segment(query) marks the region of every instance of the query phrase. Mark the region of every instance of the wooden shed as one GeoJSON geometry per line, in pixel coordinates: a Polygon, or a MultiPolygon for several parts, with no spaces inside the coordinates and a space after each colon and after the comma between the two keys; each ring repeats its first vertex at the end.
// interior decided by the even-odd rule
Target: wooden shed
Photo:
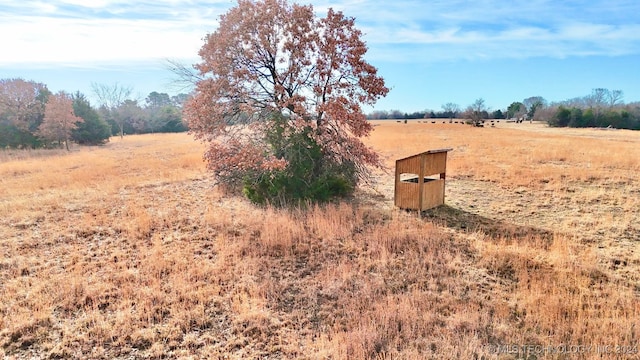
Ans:
{"type": "Polygon", "coordinates": [[[446,166],[447,152],[452,150],[451,148],[431,150],[402,159],[396,160],[394,202],[399,208],[423,211],[444,204],[445,190],[446,166]]]}

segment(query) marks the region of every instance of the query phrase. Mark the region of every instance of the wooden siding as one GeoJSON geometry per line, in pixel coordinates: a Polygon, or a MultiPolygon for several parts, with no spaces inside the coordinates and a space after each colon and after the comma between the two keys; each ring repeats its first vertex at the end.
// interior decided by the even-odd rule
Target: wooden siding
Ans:
{"type": "Polygon", "coordinates": [[[394,204],[399,207],[405,209],[419,210],[422,211],[444,204],[447,152],[452,149],[439,149],[429,151],[402,159],[396,160],[394,204]],[[401,180],[401,174],[417,174],[411,179],[407,179],[401,180]],[[439,175],[439,179],[425,178],[425,177],[435,175],[439,175]]]}
{"type": "Polygon", "coordinates": [[[404,182],[396,182],[395,201],[395,205],[401,208],[406,209],[415,209],[417,210],[420,206],[419,202],[420,198],[420,186],[418,183],[404,182]]]}
{"type": "Polygon", "coordinates": [[[407,173],[419,174],[420,170],[420,164],[421,158],[417,156],[412,157],[405,159],[396,161],[396,174],[407,173]]]}
{"type": "Polygon", "coordinates": [[[444,204],[445,180],[434,180],[424,184],[423,195],[422,208],[419,210],[426,210],[444,204]]]}
{"type": "Polygon", "coordinates": [[[446,166],[447,152],[442,152],[444,153],[426,154],[422,157],[424,164],[424,169],[423,176],[427,176],[444,173],[446,172],[446,166]]]}

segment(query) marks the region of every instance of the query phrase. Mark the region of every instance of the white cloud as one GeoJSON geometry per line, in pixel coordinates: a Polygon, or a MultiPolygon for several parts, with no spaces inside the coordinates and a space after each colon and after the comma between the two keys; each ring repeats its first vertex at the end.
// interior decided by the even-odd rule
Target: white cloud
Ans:
{"type": "Polygon", "coordinates": [[[71,5],[81,7],[94,8],[94,9],[107,7],[109,5],[121,3],[124,3],[124,1],[100,0],[92,0],[88,1],[84,0],[58,0],[57,2],[61,4],[71,5]]]}
{"type": "Polygon", "coordinates": [[[379,59],[387,61],[445,61],[459,59],[471,59],[482,56],[489,58],[562,57],[592,55],[608,56],[640,53],[640,24],[636,15],[640,10],[640,2],[624,0],[580,0],[569,2],[561,2],[553,0],[481,0],[470,2],[461,0],[429,1],[398,0],[393,2],[373,1],[359,2],[349,8],[357,23],[364,31],[372,53],[379,59]]]}
{"type": "Polygon", "coordinates": [[[198,7],[189,7],[185,1],[135,2],[133,7],[122,1],[95,1],[61,0],[51,2],[45,8],[39,3],[26,2],[20,8],[14,4],[9,9],[13,14],[0,15],[0,33],[5,34],[0,40],[0,45],[5,51],[0,52],[0,65],[51,64],[75,65],[160,59],[164,58],[195,59],[202,44],[203,37],[217,27],[217,17],[227,3],[222,1],[203,3],[198,7]]]}
{"type": "MultiPolygon", "coordinates": [[[[323,15],[329,6],[356,18],[356,25],[362,29],[374,60],[419,62],[498,57],[559,57],[592,55],[619,55],[639,52],[640,47],[640,25],[634,16],[640,9],[640,4],[633,1],[599,0],[567,3],[548,0],[480,0],[473,2],[458,0],[429,1],[411,0],[386,1],[358,0],[328,1],[312,1],[319,15],[323,15]]],[[[0,3],[0,48],[0,65],[33,64],[94,64],[168,58],[179,59],[183,58],[196,59],[204,35],[215,30],[218,16],[236,3],[230,0],[195,1],[189,0],[53,0],[0,3]]]]}
{"type": "Polygon", "coordinates": [[[46,13],[54,13],[57,9],[57,7],[53,4],[45,2],[38,1],[33,3],[33,7],[36,11],[46,13]]]}
{"type": "Polygon", "coordinates": [[[183,28],[181,24],[165,21],[141,20],[133,22],[122,20],[101,20],[97,19],[77,21],[71,23],[65,20],[40,17],[17,19],[10,24],[0,23],[0,32],[5,33],[10,32],[18,35],[4,38],[1,47],[12,51],[1,52],[0,63],[77,63],[122,60],[130,60],[153,59],[167,57],[194,57],[201,45],[201,39],[204,34],[200,32],[183,28]],[[35,22],[38,30],[33,30],[35,22]]]}

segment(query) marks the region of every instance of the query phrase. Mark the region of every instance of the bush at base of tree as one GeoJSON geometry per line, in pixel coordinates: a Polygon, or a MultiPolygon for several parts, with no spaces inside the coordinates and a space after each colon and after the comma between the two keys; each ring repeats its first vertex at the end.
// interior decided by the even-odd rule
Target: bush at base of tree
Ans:
{"type": "Polygon", "coordinates": [[[263,174],[257,179],[246,178],[243,189],[243,193],[248,199],[257,204],[269,204],[278,206],[295,205],[299,205],[308,202],[326,202],[334,198],[350,196],[355,188],[355,184],[343,174],[337,171],[329,169],[319,177],[311,179],[311,182],[307,183],[291,175],[294,172],[298,172],[305,168],[299,164],[291,163],[285,170],[272,172],[267,174],[263,174]]]}
{"type": "Polygon", "coordinates": [[[320,146],[310,137],[311,133],[309,128],[298,131],[287,125],[287,119],[280,117],[276,121],[277,125],[272,128],[267,134],[266,139],[276,158],[285,160],[287,164],[284,169],[264,172],[250,172],[245,175],[243,180],[243,194],[253,202],[259,204],[269,204],[280,206],[292,204],[297,205],[307,202],[325,202],[333,198],[347,196],[353,193],[357,183],[357,176],[355,164],[351,163],[337,163],[323,154],[320,146]]]}

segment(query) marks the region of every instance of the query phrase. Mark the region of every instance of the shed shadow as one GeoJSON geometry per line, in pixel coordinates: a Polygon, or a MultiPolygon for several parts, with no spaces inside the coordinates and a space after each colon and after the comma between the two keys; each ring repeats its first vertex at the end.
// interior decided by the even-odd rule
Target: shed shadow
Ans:
{"type": "Polygon", "coordinates": [[[431,209],[426,210],[421,213],[422,218],[427,219],[446,227],[459,231],[475,232],[477,231],[494,238],[505,238],[509,239],[524,238],[538,238],[548,245],[553,241],[554,233],[548,230],[529,226],[518,225],[502,220],[490,218],[462,210],[445,204],[431,209]]]}

